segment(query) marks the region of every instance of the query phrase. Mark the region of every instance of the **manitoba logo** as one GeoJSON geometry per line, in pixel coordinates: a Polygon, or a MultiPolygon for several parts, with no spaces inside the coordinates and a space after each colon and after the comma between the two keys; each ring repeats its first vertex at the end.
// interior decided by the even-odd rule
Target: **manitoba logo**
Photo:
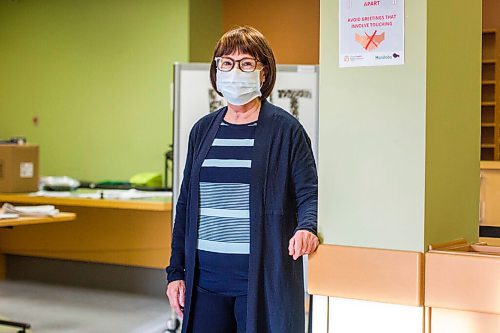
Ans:
{"type": "Polygon", "coordinates": [[[355,36],[355,40],[362,45],[365,50],[370,51],[376,49],[385,38],[385,34],[384,32],[380,34],[376,35],[377,31],[376,29],[371,35],[365,32],[365,33],[364,37],[356,33],[355,36]]]}

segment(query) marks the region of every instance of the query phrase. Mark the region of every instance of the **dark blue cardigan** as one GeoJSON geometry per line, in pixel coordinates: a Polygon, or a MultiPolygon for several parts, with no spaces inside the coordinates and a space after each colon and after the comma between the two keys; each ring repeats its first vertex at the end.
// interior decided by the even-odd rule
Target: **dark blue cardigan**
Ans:
{"type": "MultiPolygon", "coordinates": [[[[250,193],[250,253],[247,316],[247,333],[304,333],[304,295],[302,258],[295,261],[288,255],[288,246],[289,240],[297,230],[308,230],[316,234],[317,226],[317,171],[309,139],[303,127],[291,114],[264,100],[260,112],[255,136],[250,193]]],[[[197,236],[200,169],[227,109],[225,107],[200,119],[193,127],[190,134],[188,152],[183,180],[177,205],[172,241],[172,253],[167,271],[168,282],[183,279],[186,283],[186,297],[182,332],[186,332],[189,319],[194,277],[197,236]]]]}

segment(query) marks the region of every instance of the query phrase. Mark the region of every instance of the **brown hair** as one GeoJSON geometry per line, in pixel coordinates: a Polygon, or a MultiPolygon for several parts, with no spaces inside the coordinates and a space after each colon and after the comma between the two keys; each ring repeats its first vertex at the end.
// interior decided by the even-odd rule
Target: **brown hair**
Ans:
{"type": "Polygon", "coordinates": [[[249,26],[239,26],[228,31],[220,38],[216,45],[210,68],[210,77],[212,85],[215,90],[221,96],[223,95],[217,90],[216,79],[217,68],[214,59],[221,56],[228,55],[234,52],[245,53],[251,55],[264,65],[263,70],[265,74],[265,79],[261,88],[262,100],[266,99],[271,93],[274,87],[276,79],[276,65],[274,55],[270,46],[264,35],[254,28],[249,26]]]}

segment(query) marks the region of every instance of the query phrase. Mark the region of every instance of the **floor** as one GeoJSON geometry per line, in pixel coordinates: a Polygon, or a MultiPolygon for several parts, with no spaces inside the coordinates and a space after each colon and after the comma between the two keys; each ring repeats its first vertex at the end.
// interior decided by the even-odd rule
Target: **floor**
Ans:
{"type": "MultiPolygon", "coordinates": [[[[166,323],[172,313],[166,299],[155,298],[139,295],[116,292],[69,287],[65,287],[28,282],[12,281],[0,281],[0,317],[16,321],[27,322],[31,324],[33,333],[106,333],[115,332],[146,333],[165,333],[166,323]]],[[[2,327],[0,333],[18,332],[15,330],[2,327]]]]}
{"type": "MultiPolygon", "coordinates": [[[[30,323],[32,328],[31,333],[109,333],[113,332],[128,333],[166,333],[166,325],[172,314],[167,299],[155,298],[148,296],[109,291],[52,285],[32,282],[16,281],[0,281],[0,318],[16,321],[30,323]]],[[[0,333],[17,333],[17,330],[0,326],[0,333]]],[[[306,314],[306,328],[308,318],[306,314]]]]}

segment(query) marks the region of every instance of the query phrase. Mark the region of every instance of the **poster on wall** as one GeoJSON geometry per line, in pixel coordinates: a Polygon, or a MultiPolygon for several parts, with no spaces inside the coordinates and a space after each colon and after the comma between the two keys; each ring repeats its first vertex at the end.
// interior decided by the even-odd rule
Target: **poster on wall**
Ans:
{"type": "Polygon", "coordinates": [[[339,0],[339,67],[346,67],[400,65],[404,64],[404,0],[381,0],[375,1],[353,0],[339,0]]]}

